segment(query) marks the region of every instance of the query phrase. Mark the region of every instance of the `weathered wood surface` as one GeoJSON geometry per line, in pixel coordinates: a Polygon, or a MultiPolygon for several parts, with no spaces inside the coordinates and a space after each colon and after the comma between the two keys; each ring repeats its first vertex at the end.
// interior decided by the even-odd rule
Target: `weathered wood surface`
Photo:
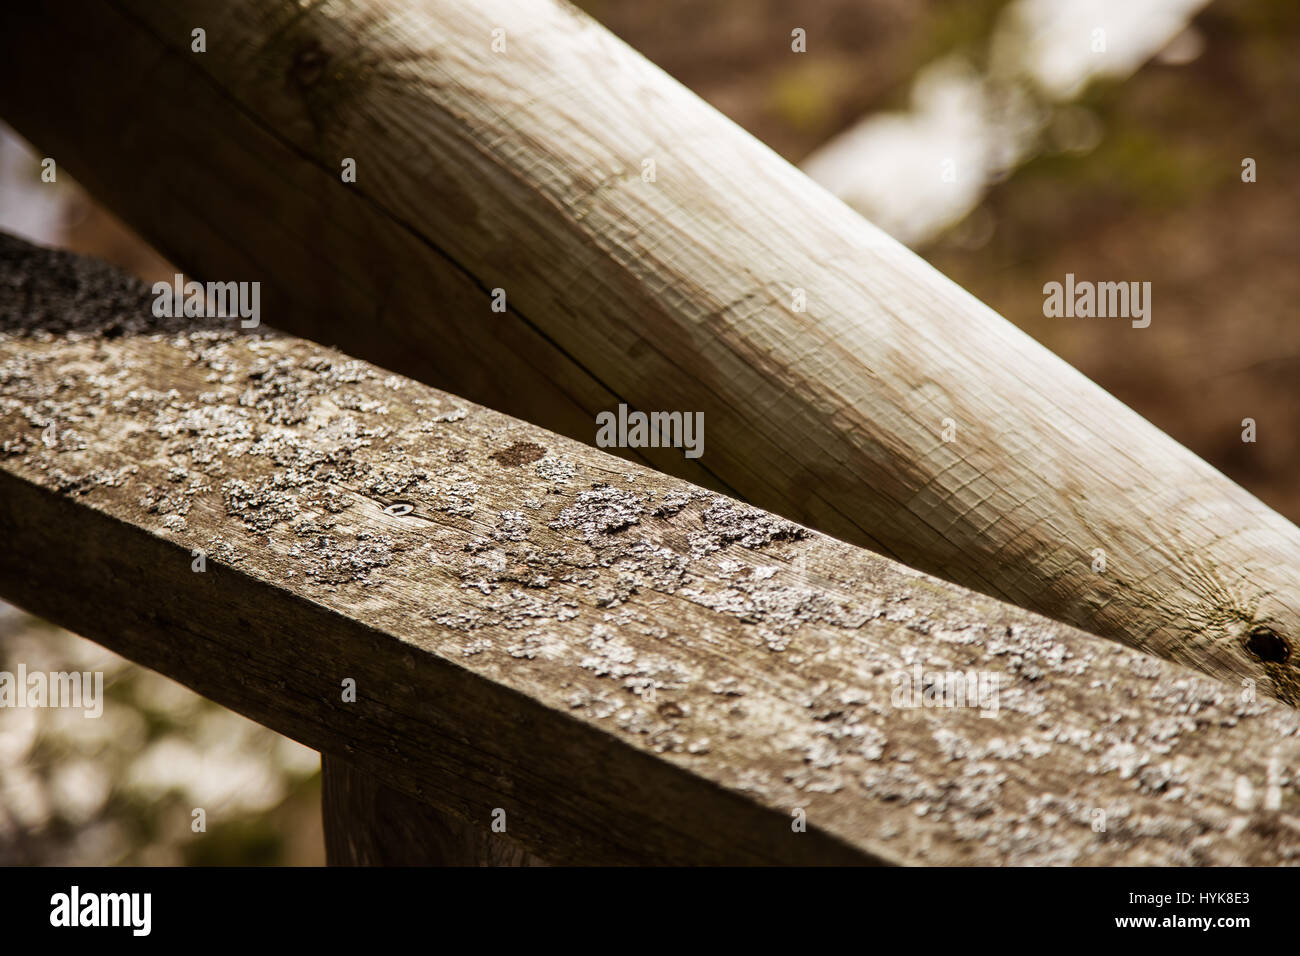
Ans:
{"type": "MultiPolygon", "coordinates": [[[[368,0],[352,3],[279,0],[111,0],[95,3],[6,4],[0,15],[0,112],[182,266],[206,279],[263,281],[265,310],[273,323],[590,442],[594,413],[623,401],[643,410],[704,411],[706,453],[697,465],[671,449],[645,452],[652,463],[925,570],[1229,679],[1255,679],[1263,692],[1300,703],[1300,531],[835,200],[576,10],[545,0],[368,0]],[[492,289],[508,292],[509,314],[489,311],[492,289]],[[341,182],[343,158],[357,160],[357,183],[341,182]],[[192,53],[193,29],[206,29],[207,52],[192,53]],[[806,292],[807,312],[791,312],[794,290],[806,292]],[[642,181],[643,160],[656,162],[656,182],[642,181]],[[492,50],[494,29],[505,30],[505,52],[492,50]],[[955,423],[956,441],[941,440],[945,418],[955,423]],[[1095,550],[1105,551],[1105,572],[1093,571],[1095,550]]],[[[1116,347],[1136,331],[1116,319],[1116,347]]]]}
{"type": "Polygon", "coordinates": [[[428,804],[387,787],[372,774],[356,771],[345,760],[322,754],[322,812],[327,861],[331,866],[539,866],[545,863],[517,846],[507,835],[467,823],[440,812],[428,804]]]}
{"type": "Polygon", "coordinates": [[[148,290],[104,267],[0,238],[0,594],[334,757],[379,782],[485,831],[501,809],[509,838],[547,862],[1267,863],[1300,861],[1300,714],[1272,700],[1245,701],[1239,689],[936,579],[778,518],[298,339],[151,318],[148,290]],[[980,708],[905,707],[892,696],[913,671],[978,671],[1002,682],[980,708]],[[344,680],[356,680],[357,701],[342,701],[344,680]],[[194,549],[206,551],[206,571],[192,571],[194,549]]]}

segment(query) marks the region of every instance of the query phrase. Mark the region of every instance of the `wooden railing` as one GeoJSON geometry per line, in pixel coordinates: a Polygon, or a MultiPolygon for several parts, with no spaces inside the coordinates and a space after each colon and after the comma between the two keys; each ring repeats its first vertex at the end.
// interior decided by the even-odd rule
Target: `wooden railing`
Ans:
{"type": "Polygon", "coordinates": [[[264,321],[301,339],[179,320],[157,336],[147,289],[7,241],[3,391],[4,595],[323,751],[334,809],[353,829],[330,838],[335,858],[368,861],[415,855],[531,860],[986,862],[1263,861],[1294,853],[1294,833],[1252,817],[1295,808],[1294,715],[1254,695],[1300,704],[1300,531],[888,238],[588,19],[550,0],[425,0],[303,4],[276,0],[49,0],[0,11],[0,113],[180,266],[201,279],[260,282],[264,321]],[[620,451],[667,474],[591,450],[594,416],[620,405],[704,414],[704,457],[661,448],[620,451]],[[986,675],[1000,708],[907,706],[916,668],[986,675]],[[429,845],[379,829],[379,810],[414,799],[446,827],[429,845]]]}
{"type": "Polygon", "coordinates": [[[1287,700],[1300,703],[1300,531],[876,229],[585,16],[552,0],[379,0],[303,4],[287,0],[54,0],[7,6],[0,31],[0,112],[180,266],[203,279],[261,281],[268,322],[578,439],[591,442],[593,415],[616,406],[701,412],[708,423],[708,453],[697,462],[669,448],[642,451],[648,463],[940,576],[1287,700]],[[53,49],[68,61],[58,72],[43,69],[53,49]]]}
{"type": "Polygon", "coordinates": [[[1265,863],[1295,858],[1300,832],[1283,825],[1300,803],[1289,770],[1300,764],[1300,715],[1278,702],[1245,700],[1238,689],[912,570],[785,520],[305,341],[225,320],[153,319],[150,290],[111,269],[7,239],[0,241],[0,536],[0,594],[324,753],[329,852],[335,861],[1049,863],[1265,863]]]}

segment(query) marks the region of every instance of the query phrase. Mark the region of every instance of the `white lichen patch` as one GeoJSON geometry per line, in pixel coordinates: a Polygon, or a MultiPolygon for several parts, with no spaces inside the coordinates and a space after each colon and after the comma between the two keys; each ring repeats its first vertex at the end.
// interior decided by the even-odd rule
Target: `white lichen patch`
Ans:
{"type": "Polygon", "coordinates": [[[572,504],[564,508],[549,525],[556,530],[571,529],[579,531],[589,544],[597,543],[599,536],[623,530],[639,523],[645,512],[646,496],[603,485],[579,493],[572,504]]]}

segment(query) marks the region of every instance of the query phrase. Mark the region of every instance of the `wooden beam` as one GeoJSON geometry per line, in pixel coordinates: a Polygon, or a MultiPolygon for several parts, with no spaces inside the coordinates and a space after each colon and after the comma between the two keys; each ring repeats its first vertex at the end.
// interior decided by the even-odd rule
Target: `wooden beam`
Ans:
{"type": "Polygon", "coordinates": [[[493,832],[436,810],[430,805],[384,785],[374,775],[356,770],[347,761],[322,753],[322,815],[328,865],[335,866],[541,866],[545,863],[517,846],[506,834],[493,832]]]}
{"type": "Polygon", "coordinates": [[[176,679],[406,795],[491,834],[497,821],[512,842],[547,862],[1150,863],[1274,863],[1300,860],[1300,713],[1184,669],[936,579],[784,520],[302,340],[219,320],[153,319],[149,290],[107,267],[0,238],[0,595],[176,679]],[[972,684],[939,684],[928,674],[970,674],[972,684]]]}
{"type": "MultiPolygon", "coordinates": [[[[207,280],[261,280],[265,313],[274,323],[590,443],[594,415],[623,401],[644,411],[702,411],[708,428],[704,457],[696,462],[669,448],[642,452],[655,465],[949,579],[1231,680],[1255,680],[1262,692],[1300,703],[1300,531],[838,202],[575,9],[546,0],[366,0],[350,4],[275,0],[112,0],[96,4],[51,0],[0,11],[0,112],[181,266],[207,280]],[[493,290],[504,290],[508,312],[492,311],[493,290]],[[342,181],[344,160],[356,160],[356,183],[342,181]]],[[[1142,331],[1109,319],[1116,346],[1142,331]]]]}

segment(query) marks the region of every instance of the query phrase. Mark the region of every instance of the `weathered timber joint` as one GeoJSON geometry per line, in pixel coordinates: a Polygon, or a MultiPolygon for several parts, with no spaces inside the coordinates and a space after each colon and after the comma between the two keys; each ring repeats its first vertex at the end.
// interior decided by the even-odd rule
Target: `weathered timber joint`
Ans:
{"type": "Polygon", "coordinates": [[[677,449],[635,448],[636,459],[955,582],[1293,704],[1300,702],[1296,655],[1269,661],[1250,649],[1245,632],[1265,624],[1293,646],[1300,637],[1300,531],[901,247],[572,7],[544,0],[460,0],[291,4],[275,0],[116,0],[100,3],[5,4],[0,32],[0,112],[180,267],[207,278],[240,275],[257,262],[267,315],[281,328],[444,387],[467,398],[590,443],[593,417],[616,408],[679,409],[708,421],[709,447],[698,461],[677,449]],[[206,197],[196,207],[159,202],[156,190],[121,187],[141,169],[166,168],[174,191],[206,197]],[[189,30],[207,22],[226,54],[192,56],[189,30]],[[144,62],[158,67],[123,105],[115,81],[144,62]],[[507,20],[514,38],[505,55],[484,38],[507,20]],[[48,73],[48,49],[62,50],[77,69],[48,73]],[[489,312],[489,293],[509,293],[506,312],[489,312]],[[356,160],[355,181],[341,178],[340,158],[356,160]],[[636,175],[644,162],[658,162],[652,180],[636,175]],[[42,76],[42,96],[30,96],[30,76],[42,76]]]}
{"type": "MultiPolygon", "coordinates": [[[[263,329],[155,324],[145,288],[104,267],[0,240],[0,535],[0,594],[346,762],[347,768],[471,828],[489,828],[500,809],[509,840],[547,862],[1271,863],[1300,861],[1299,713],[1271,701],[904,567],[761,510],[643,468],[312,343],[263,329]],[[995,701],[959,699],[963,685],[995,690],[995,701]],[[194,572],[194,550],[207,554],[207,571],[194,572]]],[[[346,852],[365,858],[360,834],[346,852]]]]}

